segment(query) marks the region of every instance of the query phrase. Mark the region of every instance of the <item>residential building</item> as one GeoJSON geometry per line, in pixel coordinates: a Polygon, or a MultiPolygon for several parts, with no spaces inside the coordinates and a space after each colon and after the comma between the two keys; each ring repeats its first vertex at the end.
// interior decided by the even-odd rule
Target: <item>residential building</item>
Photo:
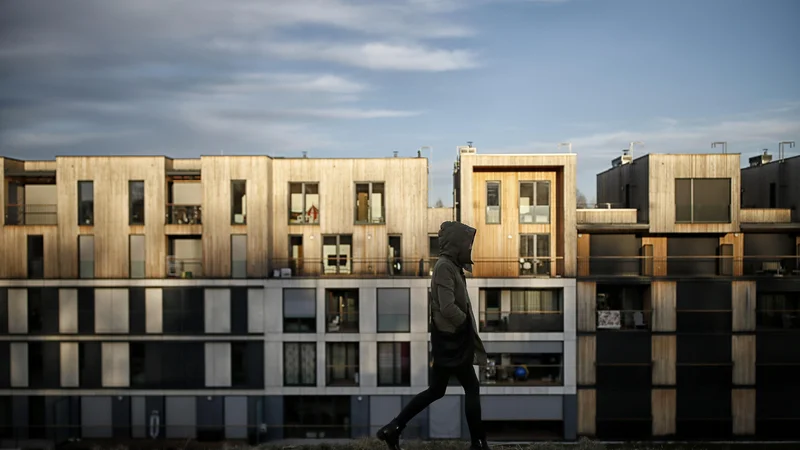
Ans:
{"type": "Polygon", "coordinates": [[[598,208],[577,210],[578,273],[577,294],[579,434],[614,439],[663,439],[798,438],[800,412],[791,406],[800,399],[797,381],[800,361],[797,313],[800,309],[800,222],[791,206],[799,189],[788,188],[790,160],[741,169],[739,154],[650,154],[635,159],[628,153],[613,162],[613,167],[597,176],[598,208]]]}
{"type": "MultiPolygon", "coordinates": [[[[428,161],[423,158],[322,159],[257,156],[205,156],[195,159],[172,159],[161,156],[111,157],[58,157],[53,161],[23,161],[0,157],[0,197],[6,201],[0,236],[0,439],[82,440],[136,438],[217,440],[221,439],[346,438],[372,434],[427,384],[429,370],[428,289],[438,247],[436,234],[442,221],[456,218],[479,229],[474,251],[475,266],[468,281],[474,312],[494,365],[481,376],[485,416],[491,435],[498,438],[537,436],[573,439],[577,430],[575,306],[575,155],[480,155],[462,148],[454,171],[456,208],[428,208],[428,161]]],[[[468,435],[465,418],[449,413],[463,401],[461,388],[452,387],[445,397],[408,427],[407,437],[454,438],[468,435]]]]}

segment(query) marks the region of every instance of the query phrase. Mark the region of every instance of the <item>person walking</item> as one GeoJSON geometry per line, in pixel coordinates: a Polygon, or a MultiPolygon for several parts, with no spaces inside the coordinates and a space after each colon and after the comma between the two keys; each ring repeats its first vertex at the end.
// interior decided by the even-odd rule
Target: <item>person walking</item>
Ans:
{"type": "Polygon", "coordinates": [[[428,389],[415,396],[392,421],[378,431],[377,437],[392,450],[402,450],[399,444],[400,435],[409,421],[432,403],[444,396],[450,376],[455,376],[464,390],[466,416],[472,444],[470,450],[489,450],[482,421],[479,384],[473,365],[486,363],[487,358],[484,346],[478,334],[476,324],[466,286],[465,270],[472,271],[471,252],[476,233],[475,229],[459,222],[447,221],[441,224],[438,234],[440,250],[438,259],[434,267],[430,290],[431,338],[433,369],[428,389]]]}

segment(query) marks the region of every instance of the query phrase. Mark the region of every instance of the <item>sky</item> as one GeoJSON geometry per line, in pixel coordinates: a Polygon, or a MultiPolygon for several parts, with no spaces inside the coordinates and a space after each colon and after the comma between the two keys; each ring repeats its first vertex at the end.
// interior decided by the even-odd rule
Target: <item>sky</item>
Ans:
{"type": "MultiPolygon", "coordinates": [[[[777,154],[778,141],[800,139],[800,0],[218,0],[1,0],[0,5],[0,155],[25,159],[50,159],[57,155],[164,155],[177,158],[221,154],[264,154],[274,156],[345,157],[414,156],[422,146],[431,148],[431,203],[439,199],[450,206],[456,147],[471,141],[479,153],[556,153],[560,142],[570,142],[578,158],[578,188],[591,200],[595,195],[596,176],[632,141],[641,141],[634,154],[710,152],[713,141],[727,141],[729,152],[743,154],[742,162],[766,148],[777,154]]],[[[800,153],[798,147],[787,150],[787,156],[800,153]]]]}

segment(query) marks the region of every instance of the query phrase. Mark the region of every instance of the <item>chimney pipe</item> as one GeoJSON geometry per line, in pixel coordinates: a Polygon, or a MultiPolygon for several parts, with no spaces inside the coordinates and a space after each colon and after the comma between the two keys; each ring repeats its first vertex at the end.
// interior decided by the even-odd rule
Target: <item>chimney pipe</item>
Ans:
{"type": "Polygon", "coordinates": [[[393,151],[393,157],[397,158],[398,156],[398,151],[393,151]]]}

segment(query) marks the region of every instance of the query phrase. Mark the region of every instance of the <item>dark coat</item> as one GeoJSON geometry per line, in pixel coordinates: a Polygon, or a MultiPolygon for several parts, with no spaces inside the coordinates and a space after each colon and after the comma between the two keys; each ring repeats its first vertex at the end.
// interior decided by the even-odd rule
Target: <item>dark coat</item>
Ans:
{"type": "Polygon", "coordinates": [[[486,354],[483,344],[479,336],[468,293],[464,269],[471,270],[471,252],[476,230],[462,223],[449,221],[442,223],[439,232],[440,257],[434,267],[431,285],[431,339],[434,364],[446,367],[452,367],[465,364],[486,364],[486,354]]]}

